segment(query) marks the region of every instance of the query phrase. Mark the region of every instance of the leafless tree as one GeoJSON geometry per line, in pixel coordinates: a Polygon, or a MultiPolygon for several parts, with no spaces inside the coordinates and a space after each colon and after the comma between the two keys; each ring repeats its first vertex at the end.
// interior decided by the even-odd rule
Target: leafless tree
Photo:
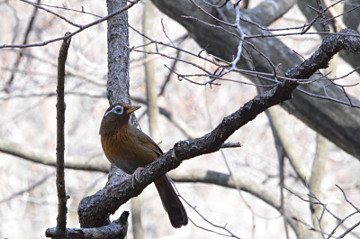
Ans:
{"type": "MultiPolygon", "coordinates": [[[[165,173],[182,165],[172,176],[179,184],[179,193],[186,203],[191,225],[174,233],[168,224],[150,219],[164,214],[159,201],[150,210],[147,198],[143,207],[147,207],[147,218],[145,236],[158,238],[166,234],[186,234],[193,238],[199,237],[270,238],[359,238],[359,206],[355,204],[359,197],[356,193],[360,154],[360,102],[355,96],[359,93],[358,83],[360,40],[358,29],[360,21],[360,5],[356,0],[256,1],[201,0],[172,1],[151,0],[159,11],[153,17],[153,31],[142,30],[138,16],[144,4],[138,0],[108,0],[106,5],[102,3],[48,3],[21,0],[17,2],[1,1],[0,13],[4,13],[4,37],[0,45],[0,62],[3,71],[0,98],[2,107],[0,149],[6,159],[11,155],[25,159],[8,182],[2,180],[8,189],[19,179],[31,160],[32,164],[30,185],[16,186],[13,191],[4,189],[0,203],[10,209],[16,198],[31,195],[45,185],[55,169],[41,165],[57,166],[57,180],[59,203],[57,227],[46,225],[48,238],[121,238],[127,236],[127,211],[113,220],[109,217],[130,199],[138,195],[152,182],[165,173]],[[101,184],[106,183],[102,172],[108,172],[109,166],[103,157],[96,136],[99,122],[107,105],[106,97],[110,104],[133,101],[144,105],[145,110],[138,117],[141,126],[143,116],[152,117],[158,112],[165,117],[160,118],[160,131],[165,154],[143,170],[135,184],[130,182],[126,174],[112,167],[105,186],[94,183],[94,174],[101,179],[101,184]],[[48,124],[49,116],[55,118],[55,111],[49,106],[56,94],[61,103],[61,91],[55,92],[55,80],[65,73],[66,113],[65,144],[57,142],[58,159],[47,152],[55,151],[55,131],[48,124]],[[145,75],[142,66],[150,61],[156,64],[156,82],[144,84],[145,75]],[[61,150],[66,146],[68,156],[65,157],[66,181],[61,182],[61,150]],[[60,43],[67,44],[71,41],[66,64],[61,52],[57,61],[60,43]],[[78,205],[79,226],[73,226],[71,212],[78,205]],[[147,93],[154,83],[159,92],[158,102],[147,93]],[[270,226],[271,217],[280,217],[275,226],[270,226]],[[85,194],[83,185],[91,185],[91,192],[85,194]],[[331,65],[335,61],[347,62],[345,68],[341,63],[331,65]],[[76,173],[75,169],[94,173],[76,173]],[[199,184],[210,184],[205,190],[199,184]],[[108,189],[121,184],[118,190],[108,189]],[[235,197],[231,194],[235,190],[240,193],[235,197]],[[333,203],[334,198],[345,203],[333,203]],[[47,176],[38,178],[39,172],[47,176]],[[67,224],[67,203],[69,210],[67,224]]],[[[56,195],[54,189],[46,189],[47,194],[56,195]]],[[[15,211],[3,209],[2,216],[15,211]]],[[[59,121],[58,130],[65,123],[59,121]]],[[[150,120],[149,129],[155,131],[150,120]]],[[[56,213],[47,213],[54,219],[56,213]]]]}

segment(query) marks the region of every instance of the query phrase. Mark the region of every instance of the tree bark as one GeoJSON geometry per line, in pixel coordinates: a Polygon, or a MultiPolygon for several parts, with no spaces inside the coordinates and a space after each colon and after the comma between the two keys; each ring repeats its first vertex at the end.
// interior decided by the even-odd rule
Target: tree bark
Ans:
{"type": "MultiPolygon", "coordinates": [[[[130,54],[129,45],[128,18],[128,12],[124,11],[108,20],[108,41],[108,71],[107,94],[110,105],[117,103],[130,103],[129,90],[129,52],[130,54]]],[[[109,179],[106,187],[99,191],[95,194],[84,198],[80,203],[78,210],[80,224],[82,228],[98,227],[110,224],[109,215],[117,210],[121,204],[113,204],[113,199],[107,196],[107,188],[113,187],[110,185],[119,185],[122,181],[126,180],[128,176],[113,165],[109,174],[109,179]]],[[[126,7],[128,1],[124,0],[108,0],[107,3],[108,13],[110,14],[122,8],[126,7]]]]}
{"type": "MultiPolygon", "coordinates": [[[[129,57],[130,53],[129,44],[128,19],[128,12],[126,11],[113,17],[108,20],[108,30],[107,34],[108,50],[108,74],[107,91],[107,95],[110,105],[117,103],[130,103],[129,90],[129,57]]],[[[109,14],[114,12],[126,6],[127,1],[121,0],[108,0],[107,2],[108,12],[109,14]]]]}
{"type": "MultiPolygon", "coordinates": [[[[324,136],[341,148],[358,159],[360,159],[360,120],[360,110],[328,100],[311,97],[298,91],[294,91],[292,99],[281,104],[282,107],[301,120],[311,128],[324,136]]],[[[226,60],[231,61],[236,51],[238,45],[239,39],[236,29],[226,25],[222,25],[195,6],[189,1],[159,0],[152,0],[153,3],[163,12],[186,28],[193,39],[203,48],[209,53],[226,60]],[[223,31],[213,27],[212,25],[224,27],[227,31],[223,31]],[[185,18],[182,16],[191,16],[199,20],[185,18]],[[210,24],[203,24],[201,21],[206,22],[210,24]]],[[[283,44],[280,40],[275,37],[271,37],[263,38],[257,37],[255,38],[249,38],[248,42],[252,44],[271,60],[274,66],[278,66],[277,71],[277,75],[284,75],[286,71],[300,64],[303,61],[294,52],[283,44]]],[[[266,59],[264,58],[248,44],[244,42],[244,47],[248,51],[243,51],[244,55],[237,66],[242,69],[253,70],[261,72],[273,73],[273,69],[266,59]],[[247,61],[243,59],[251,59],[252,62],[247,61]]],[[[209,13],[218,16],[225,16],[230,23],[234,23],[235,15],[233,8],[225,8],[218,9],[205,4],[198,0],[196,3],[209,13]],[[222,14],[217,13],[222,10],[222,14]]],[[[246,36],[270,34],[270,33],[260,29],[253,24],[242,22],[241,25],[246,36]]],[[[315,83],[302,85],[300,89],[316,94],[322,94],[323,90],[323,85],[319,82],[313,82],[315,83]]],[[[347,100],[341,89],[331,84],[327,89],[328,94],[336,99],[347,100]]],[[[242,10],[242,17],[256,21],[256,16],[251,15],[251,10],[242,10]]],[[[311,80],[316,80],[324,75],[311,75],[311,80]]],[[[360,104],[357,99],[351,98],[353,103],[360,104]]]]}

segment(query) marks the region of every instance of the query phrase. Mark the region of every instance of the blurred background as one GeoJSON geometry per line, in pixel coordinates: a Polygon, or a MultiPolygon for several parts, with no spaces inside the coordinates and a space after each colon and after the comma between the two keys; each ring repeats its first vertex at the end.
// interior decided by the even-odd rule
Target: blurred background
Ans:
{"type": "MultiPolygon", "coordinates": [[[[23,150],[54,159],[56,146],[56,98],[57,56],[61,43],[59,41],[42,46],[27,48],[0,48],[0,144],[14,143],[23,150]]],[[[143,106],[136,114],[142,130],[149,134],[147,107],[141,102],[146,101],[145,62],[152,61],[155,67],[156,88],[159,93],[165,84],[164,92],[158,98],[158,105],[171,113],[173,118],[182,122],[182,127],[172,120],[160,113],[158,125],[160,136],[159,144],[164,152],[171,148],[177,141],[200,136],[210,131],[225,117],[236,110],[257,94],[256,88],[243,76],[232,73],[226,77],[246,83],[223,81],[218,86],[198,85],[184,80],[179,81],[176,75],[169,75],[169,68],[174,64],[174,60],[158,55],[150,55],[145,59],[144,53],[132,51],[131,55],[130,72],[130,95],[139,100],[132,102],[143,106]]],[[[153,185],[146,188],[142,194],[142,220],[145,238],[223,238],[223,234],[229,234],[222,228],[217,228],[205,221],[198,213],[215,225],[225,227],[239,238],[286,238],[283,219],[279,212],[256,197],[245,192],[209,184],[189,182],[176,184],[178,191],[186,201],[185,205],[190,219],[189,225],[177,230],[172,228],[153,185]]],[[[92,27],[73,37],[66,66],[66,160],[85,160],[85,164],[95,164],[102,168],[111,167],[102,152],[98,131],[102,117],[108,105],[106,94],[107,66],[106,21],[92,27]]],[[[45,229],[56,226],[57,202],[54,167],[34,162],[5,153],[0,153],[0,238],[45,238],[45,229]]],[[[241,179],[256,183],[275,197],[279,198],[279,162],[269,122],[265,114],[261,114],[253,121],[240,129],[230,138],[228,142],[240,142],[241,148],[227,149],[185,161],[175,170],[176,174],[186,174],[198,170],[212,170],[227,174],[231,173],[241,179]]],[[[39,9],[34,15],[34,7],[22,1],[0,1],[0,44],[17,44],[43,42],[77,29],[54,15],[39,9]]],[[[342,218],[353,211],[335,184],[341,186],[350,201],[359,206],[360,162],[329,142],[322,186],[323,194],[321,199],[333,213],[342,218]]],[[[83,197],[94,193],[105,185],[108,175],[103,172],[66,169],[66,189],[69,196],[68,205],[68,227],[78,227],[77,207],[83,197]]],[[[107,14],[105,1],[75,1],[41,1],[44,6],[78,24],[87,24],[107,14]]],[[[316,133],[294,117],[280,108],[276,107],[295,149],[301,156],[303,165],[310,169],[316,148],[316,133]]],[[[197,54],[202,50],[187,34],[186,30],[154,7],[153,24],[148,34],[154,40],[169,43],[165,33],[183,49],[197,54]]],[[[317,35],[282,37],[286,44],[304,57],[310,56],[322,41],[317,35]]],[[[285,186],[306,199],[308,191],[297,177],[289,163],[285,161],[285,186]]],[[[299,9],[295,6],[270,27],[300,26],[306,22],[299,9]]],[[[142,1],[129,10],[129,24],[139,31],[143,31],[144,8],[147,2],[142,1]]],[[[285,191],[286,203],[295,205],[305,223],[311,224],[311,216],[308,203],[285,191]]],[[[201,66],[211,71],[216,70],[214,66],[196,57],[181,53],[178,57],[201,66]]],[[[177,73],[196,74],[198,69],[177,61],[175,68],[177,73]]],[[[143,44],[143,37],[130,28],[130,47],[136,47],[143,44]]],[[[338,60],[338,75],[348,73],[352,68],[338,60]]],[[[178,53],[172,48],[164,47],[160,49],[164,54],[175,57],[178,53]]],[[[111,218],[116,219],[124,210],[130,210],[131,200],[111,218]]],[[[360,238],[360,229],[356,229],[345,238],[360,238]]],[[[346,82],[357,82],[359,77],[356,73],[347,78],[346,82]]],[[[350,88],[351,95],[360,95],[360,86],[350,88]]],[[[358,216],[349,219],[349,225],[359,220],[358,216]]],[[[206,82],[208,78],[198,77],[197,82],[206,82]]],[[[131,221],[128,238],[133,238],[131,221]]],[[[261,1],[250,1],[250,8],[261,1]]],[[[290,238],[297,238],[290,229],[290,238]]]]}

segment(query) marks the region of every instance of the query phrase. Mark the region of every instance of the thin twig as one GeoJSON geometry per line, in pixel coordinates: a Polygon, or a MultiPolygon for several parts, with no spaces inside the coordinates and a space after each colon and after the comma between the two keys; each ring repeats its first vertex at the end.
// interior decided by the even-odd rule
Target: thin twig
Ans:
{"type": "Polygon", "coordinates": [[[43,7],[38,3],[34,3],[26,0],[19,0],[21,1],[31,5],[38,9],[44,10],[45,11],[63,20],[71,25],[76,27],[78,28],[82,28],[83,26],[79,24],[77,24],[69,20],[63,16],[59,14],[55,13],[55,12],[43,7]]]}
{"type": "Polygon", "coordinates": [[[349,200],[348,199],[344,191],[339,185],[335,184],[336,187],[341,191],[346,202],[347,202],[359,213],[360,213],[360,209],[357,207],[349,200]]]}
{"type": "Polygon", "coordinates": [[[124,7],[112,13],[108,14],[108,15],[90,23],[85,25],[81,25],[81,26],[82,27],[75,31],[71,32],[68,36],[64,36],[55,38],[45,41],[36,43],[28,44],[19,44],[21,45],[13,44],[6,44],[0,45],[0,49],[3,48],[22,48],[35,47],[42,46],[58,41],[64,40],[77,34],[81,32],[86,29],[105,21],[115,16],[116,15],[128,10],[141,0],[134,0],[124,7]]]}
{"type": "MultiPolygon", "coordinates": [[[[38,8],[35,8],[28,24],[24,37],[22,44],[27,44],[29,36],[34,24],[36,16],[37,16],[38,8]]],[[[8,93],[9,93],[11,85],[12,84],[15,77],[15,75],[16,71],[13,71],[9,79],[6,84],[4,91],[8,93]]],[[[17,70],[22,59],[23,55],[23,51],[21,50],[18,54],[17,58],[14,64],[13,64],[15,69],[17,70]]],[[[37,0],[37,4],[39,4],[41,0],[37,0]]]]}
{"type": "Polygon", "coordinates": [[[212,222],[201,213],[199,211],[196,207],[192,205],[181,195],[178,196],[188,205],[188,206],[192,208],[192,210],[196,212],[204,221],[213,227],[219,229],[223,230],[228,234],[217,232],[211,229],[208,229],[204,227],[197,225],[194,221],[190,219],[191,222],[196,226],[206,231],[207,231],[218,234],[219,235],[241,239],[241,238],[237,236],[227,228],[226,229],[226,224],[223,226],[218,225],[212,222]]]}
{"type": "Polygon", "coordinates": [[[170,67],[169,73],[168,73],[164,82],[162,86],[158,95],[158,97],[164,94],[166,86],[167,86],[170,81],[172,75],[175,69],[178,62],[178,60],[180,56],[180,51],[177,51],[176,54],[175,58],[172,63],[170,67]]]}
{"type": "Polygon", "coordinates": [[[337,238],[343,238],[349,233],[353,230],[360,225],[360,221],[358,221],[358,222],[353,225],[353,226],[348,229],[342,234],[337,238]]]}

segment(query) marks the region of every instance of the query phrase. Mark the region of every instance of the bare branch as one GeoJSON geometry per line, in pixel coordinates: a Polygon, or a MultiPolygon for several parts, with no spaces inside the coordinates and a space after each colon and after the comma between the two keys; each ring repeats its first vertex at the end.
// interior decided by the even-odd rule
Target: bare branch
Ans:
{"type": "MultiPolygon", "coordinates": [[[[360,112],[349,107],[345,107],[350,105],[347,99],[343,100],[344,94],[342,90],[334,86],[326,87],[331,98],[327,98],[319,93],[319,82],[315,82],[319,79],[324,79],[322,75],[318,74],[306,80],[314,83],[300,86],[294,93],[292,100],[284,103],[281,106],[312,128],[326,137],[342,149],[360,159],[360,149],[357,145],[360,138],[358,137],[360,130],[341,126],[348,125],[358,125],[360,112]],[[309,100],[308,94],[316,98],[309,100]],[[309,111],[314,112],[310,116],[309,111]],[[345,113],[346,117],[342,117],[345,113]]],[[[235,27],[223,25],[196,8],[190,7],[194,5],[185,1],[163,0],[151,0],[156,4],[159,9],[184,26],[199,45],[209,53],[217,57],[226,61],[231,61],[238,44],[239,36],[235,38],[236,32],[235,27]],[[203,24],[183,18],[183,16],[191,16],[209,24],[203,24]],[[219,30],[220,26],[228,31],[219,30]]],[[[271,56],[271,60],[275,66],[282,65],[276,69],[277,71],[277,78],[284,75],[285,71],[294,67],[302,62],[301,58],[274,36],[276,35],[260,29],[249,23],[243,22],[242,27],[246,34],[247,40],[256,46],[256,48],[261,49],[264,55],[271,56]],[[268,34],[269,38],[263,38],[267,36],[268,34]]],[[[253,70],[264,73],[271,74],[265,77],[273,78],[273,70],[268,63],[264,64],[264,58],[248,46],[248,54],[252,56],[241,58],[238,67],[243,70],[253,70]],[[252,59],[255,64],[249,65],[248,59],[252,59]],[[255,69],[251,69],[250,66],[255,66],[255,69]]],[[[234,21],[235,17],[235,13],[234,9],[223,8],[222,11],[230,20],[234,21]]],[[[360,35],[357,33],[351,34],[345,33],[330,34],[336,37],[352,38],[355,39],[360,35]]],[[[212,12],[211,7],[205,5],[200,0],[196,3],[208,12],[212,12]]],[[[350,97],[353,106],[360,106],[359,101],[352,97],[350,97]]],[[[242,14],[252,20],[252,16],[243,11],[242,14]]],[[[253,76],[248,79],[254,80],[253,76]]]]}
{"type": "Polygon", "coordinates": [[[342,234],[337,238],[343,238],[353,230],[357,227],[360,226],[360,221],[358,221],[358,222],[353,225],[353,226],[348,229],[342,234]]]}
{"type": "Polygon", "coordinates": [[[339,185],[335,185],[342,193],[344,198],[346,201],[347,202],[359,213],[360,213],[360,209],[351,202],[347,197],[344,191],[339,185]]]}
{"type": "MultiPolygon", "coordinates": [[[[19,157],[32,162],[41,164],[53,167],[56,167],[56,159],[53,155],[46,152],[34,150],[33,148],[27,147],[20,144],[15,143],[0,139],[0,152],[6,153],[14,156],[19,157]]],[[[87,158],[78,157],[70,156],[66,156],[65,168],[69,169],[90,171],[108,173],[109,169],[109,164],[104,160],[94,160],[87,158]]]]}
{"type": "MultiPolygon", "coordinates": [[[[66,38],[63,42],[60,49],[58,59],[58,67],[57,90],[57,102],[56,106],[57,110],[57,137],[56,160],[56,181],[58,201],[58,209],[57,224],[56,229],[59,236],[66,236],[66,220],[67,208],[66,204],[67,200],[67,196],[65,188],[64,158],[65,144],[65,134],[64,130],[65,124],[65,108],[66,108],[64,99],[65,77],[65,64],[67,57],[68,53],[68,49],[70,45],[71,38],[66,38]]],[[[66,33],[65,36],[69,36],[69,33],[66,33]]]]}
{"type": "Polygon", "coordinates": [[[38,9],[44,10],[45,11],[63,20],[71,25],[81,29],[84,26],[75,23],[62,16],[61,15],[54,12],[41,6],[39,3],[35,3],[25,0],[19,0],[21,1],[31,5],[38,9]]]}
{"type": "Polygon", "coordinates": [[[360,34],[353,30],[349,29],[345,29],[340,31],[341,35],[329,35],[323,39],[323,41],[320,47],[308,60],[304,61],[301,65],[294,68],[290,70],[286,73],[286,76],[298,79],[307,79],[312,75],[319,69],[326,68],[332,56],[341,50],[346,50],[355,53],[360,53],[360,34]]]}
{"type": "Polygon", "coordinates": [[[112,13],[108,14],[108,15],[90,23],[85,25],[83,25],[77,30],[73,32],[72,32],[67,36],[59,37],[48,40],[43,42],[28,44],[23,44],[19,45],[13,44],[6,44],[0,45],[0,49],[3,48],[22,48],[35,47],[42,46],[58,41],[64,40],[77,34],[81,32],[86,29],[105,21],[129,9],[141,0],[135,0],[130,2],[131,3],[127,5],[120,9],[119,9],[112,13]]]}
{"type": "Polygon", "coordinates": [[[201,213],[197,209],[196,207],[187,202],[184,198],[180,196],[187,204],[187,205],[191,207],[193,211],[194,211],[207,223],[211,226],[217,229],[219,229],[223,231],[225,231],[225,233],[219,232],[214,231],[214,230],[203,227],[198,225],[192,220],[190,220],[195,226],[202,229],[203,230],[217,234],[223,236],[230,237],[234,238],[241,239],[241,238],[237,236],[227,228],[226,229],[226,224],[225,226],[221,226],[216,224],[212,222],[208,219],[201,213]]]}
{"type": "MultiPolygon", "coordinates": [[[[27,44],[29,36],[34,24],[37,14],[37,8],[35,8],[33,12],[27,27],[22,44],[27,44]]],[[[23,55],[23,51],[20,51],[18,55],[14,64],[13,63],[15,70],[17,70],[22,59],[23,55]]],[[[10,91],[10,87],[15,77],[15,72],[13,72],[10,77],[8,81],[4,90],[7,92],[9,92],[10,91]]],[[[37,4],[39,4],[41,0],[37,0],[37,4]]]]}
{"type": "Polygon", "coordinates": [[[38,181],[27,188],[19,191],[6,198],[0,200],[0,204],[3,203],[7,202],[17,197],[34,189],[38,187],[44,183],[51,177],[55,175],[54,173],[50,173],[46,175],[38,181]]]}
{"type": "MultiPolygon", "coordinates": [[[[116,220],[109,224],[102,227],[96,228],[67,228],[66,231],[67,238],[72,239],[87,239],[98,238],[107,239],[114,238],[121,239],[126,238],[128,228],[128,224],[127,220],[129,215],[129,213],[125,211],[122,214],[119,219],[116,220]]],[[[59,233],[56,228],[48,228],[46,231],[46,237],[56,237],[59,233]]]]}

